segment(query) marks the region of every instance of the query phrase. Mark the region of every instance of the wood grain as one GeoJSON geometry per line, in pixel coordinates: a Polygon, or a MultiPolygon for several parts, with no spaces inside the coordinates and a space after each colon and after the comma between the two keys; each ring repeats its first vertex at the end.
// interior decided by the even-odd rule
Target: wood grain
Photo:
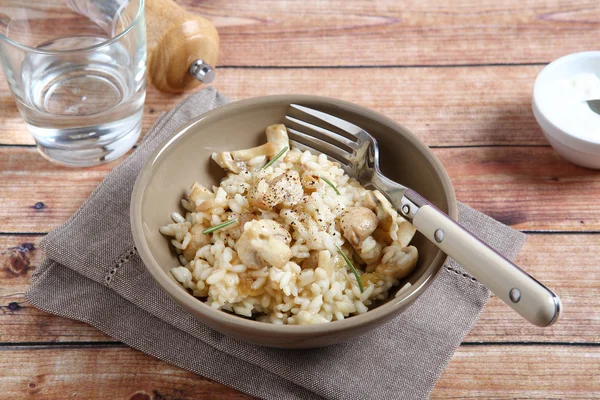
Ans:
{"type": "MultiPolygon", "coordinates": [[[[515,228],[529,230],[570,230],[581,231],[600,230],[600,210],[591,199],[595,199],[600,188],[600,175],[595,171],[576,167],[560,158],[551,148],[539,147],[490,147],[486,148],[439,148],[434,151],[446,168],[453,182],[459,200],[515,228]]],[[[119,161],[103,166],[81,170],[53,165],[39,156],[33,148],[0,147],[0,187],[4,188],[0,195],[0,227],[5,232],[47,232],[62,223],[71,216],[102,179],[119,161]],[[39,210],[33,207],[38,202],[43,202],[45,206],[39,210]]]]}
{"type": "MultiPolygon", "coordinates": [[[[3,373],[0,377],[0,383],[7,398],[24,398],[34,395],[45,399],[80,398],[104,398],[137,400],[146,399],[216,399],[239,400],[252,398],[233,390],[128,348],[122,347],[83,348],[54,346],[41,346],[30,348],[0,347],[0,367],[3,373]]],[[[597,367],[600,356],[600,347],[521,346],[507,345],[503,346],[460,346],[432,393],[431,399],[470,398],[538,398],[543,399],[572,397],[583,398],[595,398],[600,384],[597,367]]]]}
{"type": "MultiPolygon", "coordinates": [[[[547,235],[536,234],[529,235],[516,263],[556,291],[562,299],[565,311],[560,322],[549,328],[538,328],[527,323],[495,297],[491,298],[480,319],[465,341],[470,342],[525,342],[600,343],[600,276],[597,272],[600,261],[600,254],[597,250],[600,239],[600,235],[592,234],[569,235],[565,234],[547,235]]],[[[33,307],[24,299],[24,293],[29,285],[32,272],[41,261],[43,254],[38,244],[43,236],[26,236],[0,235],[0,327],[0,342],[10,343],[29,342],[79,342],[108,341],[112,339],[88,325],[48,314],[33,307]]]]}
{"type": "Polygon", "coordinates": [[[191,10],[207,17],[215,23],[222,39],[220,65],[252,66],[391,65],[445,65],[450,64],[547,62],[571,52],[589,50],[593,46],[589,38],[600,35],[600,5],[594,0],[559,1],[511,0],[500,2],[492,0],[467,0],[440,2],[411,0],[403,1],[359,1],[295,2],[291,4],[275,0],[255,2],[240,0],[224,2],[217,0],[206,1],[184,0],[184,4],[191,10]]]}
{"type": "Polygon", "coordinates": [[[460,346],[435,387],[430,398],[470,398],[493,399],[536,398],[540,399],[589,398],[597,398],[600,382],[598,367],[600,356],[600,347],[524,346],[487,346],[460,346]]]}
{"type": "Polygon", "coordinates": [[[3,389],[1,395],[8,399],[19,399],[33,397],[48,399],[63,399],[67,398],[88,399],[118,399],[139,400],[162,399],[221,399],[234,400],[251,399],[251,397],[182,369],[175,367],[132,349],[119,346],[75,348],[63,348],[55,346],[43,346],[36,348],[23,348],[15,350],[10,348],[0,348],[0,368],[3,372],[0,376],[0,385],[3,389]]]}
{"type": "MultiPolygon", "coordinates": [[[[458,199],[518,229],[532,230],[517,262],[557,292],[565,304],[564,319],[549,329],[538,329],[525,323],[493,296],[481,317],[444,372],[431,397],[435,399],[478,398],[600,398],[600,328],[600,209],[596,206],[600,185],[599,172],[577,168],[558,157],[548,146],[530,111],[533,80],[544,64],[565,54],[594,48],[600,29],[600,3],[594,0],[503,0],[459,0],[448,2],[405,0],[283,2],[276,0],[176,0],[187,9],[213,20],[222,39],[215,87],[234,100],[270,94],[293,93],[316,94],[344,99],[375,109],[411,129],[434,150],[452,176],[458,199]]],[[[0,79],[0,332],[0,398],[17,398],[214,399],[242,400],[251,397],[123,346],[90,326],[36,310],[23,299],[33,270],[43,257],[38,247],[42,234],[29,235],[25,232],[45,232],[66,221],[107,173],[122,160],[104,166],[82,170],[65,169],[46,162],[30,146],[34,143],[19,115],[4,79],[0,79]]],[[[144,135],[162,112],[169,110],[185,96],[160,93],[149,85],[143,122],[144,135]]]]}
{"type": "MultiPolygon", "coordinates": [[[[279,94],[311,94],[337,98],[357,103],[382,113],[410,129],[430,146],[517,145],[548,145],[534,118],[531,109],[531,97],[534,80],[542,66],[515,66],[509,67],[406,68],[344,69],[254,69],[219,68],[214,86],[233,101],[251,97],[279,94]],[[356,80],[360,75],[360,85],[356,80]]],[[[0,81],[0,144],[34,144],[33,140],[20,117],[4,82],[0,81]]],[[[182,100],[183,96],[161,93],[148,84],[142,129],[145,134],[156,120],[159,114],[169,110],[182,100]]]]}

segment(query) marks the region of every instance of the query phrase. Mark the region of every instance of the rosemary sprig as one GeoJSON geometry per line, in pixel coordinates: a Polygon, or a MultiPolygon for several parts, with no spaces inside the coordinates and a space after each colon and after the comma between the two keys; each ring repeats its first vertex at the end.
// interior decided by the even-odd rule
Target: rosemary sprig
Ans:
{"type": "Polygon", "coordinates": [[[227,227],[239,221],[235,218],[210,227],[202,231],[203,234],[208,234],[220,229],[227,227]]]}
{"type": "Polygon", "coordinates": [[[337,195],[341,195],[340,193],[336,187],[331,181],[324,177],[320,176],[318,177],[323,180],[326,183],[334,190],[337,195]]]}
{"type": "Polygon", "coordinates": [[[358,272],[350,260],[347,256],[341,249],[339,246],[335,245],[339,252],[341,254],[345,261],[348,266],[352,271],[357,280],[360,291],[361,293],[365,292],[361,281],[358,272]]]}
{"type": "Polygon", "coordinates": [[[275,163],[289,148],[288,146],[285,146],[282,150],[273,157],[262,169],[264,170],[275,163]]]}

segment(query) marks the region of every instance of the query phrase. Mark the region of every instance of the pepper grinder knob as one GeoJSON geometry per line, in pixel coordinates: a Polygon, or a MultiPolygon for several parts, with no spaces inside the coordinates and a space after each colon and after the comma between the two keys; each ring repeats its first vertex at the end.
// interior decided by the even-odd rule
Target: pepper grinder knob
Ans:
{"type": "Polygon", "coordinates": [[[199,81],[205,84],[210,84],[214,79],[215,75],[215,71],[212,66],[206,63],[203,60],[199,59],[192,63],[189,69],[189,73],[193,76],[199,81]]]}

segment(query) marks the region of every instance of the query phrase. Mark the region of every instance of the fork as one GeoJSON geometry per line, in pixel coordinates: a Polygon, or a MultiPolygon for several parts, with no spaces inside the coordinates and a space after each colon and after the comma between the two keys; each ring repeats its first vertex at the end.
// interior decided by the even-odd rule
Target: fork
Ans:
{"type": "Polygon", "coordinates": [[[529,322],[540,327],[550,326],[558,320],[562,307],[559,297],[520,268],[499,254],[415,191],[389,179],[382,174],[379,168],[379,153],[376,139],[360,127],[332,115],[292,103],[284,121],[291,140],[300,150],[316,150],[337,161],[348,175],[355,178],[364,186],[376,188],[386,196],[403,217],[410,221],[424,236],[463,267],[480,282],[529,322]],[[330,126],[348,134],[344,136],[331,130],[330,126]]]}

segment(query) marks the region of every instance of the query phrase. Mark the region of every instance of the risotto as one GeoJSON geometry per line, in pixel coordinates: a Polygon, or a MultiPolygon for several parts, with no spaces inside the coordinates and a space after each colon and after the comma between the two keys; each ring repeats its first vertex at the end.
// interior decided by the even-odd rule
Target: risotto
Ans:
{"type": "MultiPolygon", "coordinates": [[[[181,203],[186,212],[184,216],[177,212],[171,213],[172,223],[161,227],[160,232],[172,238],[171,243],[178,255],[181,265],[170,270],[174,278],[193,295],[211,307],[260,321],[277,324],[309,324],[330,322],[366,312],[378,301],[387,299],[390,290],[411,273],[417,262],[418,250],[409,244],[415,232],[413,225],[399,215],[381,192],[367,190],[323,154],[317,155],[291,147],[285,126],[273,125],[266,128],[267,143],[254,148],[213,154],[212,159],[229,172],[220,184],[209,189],[197,182],[193,183],[181,203]]],[[[410,285],[406,283],[398,293],[410,285]]]]}

